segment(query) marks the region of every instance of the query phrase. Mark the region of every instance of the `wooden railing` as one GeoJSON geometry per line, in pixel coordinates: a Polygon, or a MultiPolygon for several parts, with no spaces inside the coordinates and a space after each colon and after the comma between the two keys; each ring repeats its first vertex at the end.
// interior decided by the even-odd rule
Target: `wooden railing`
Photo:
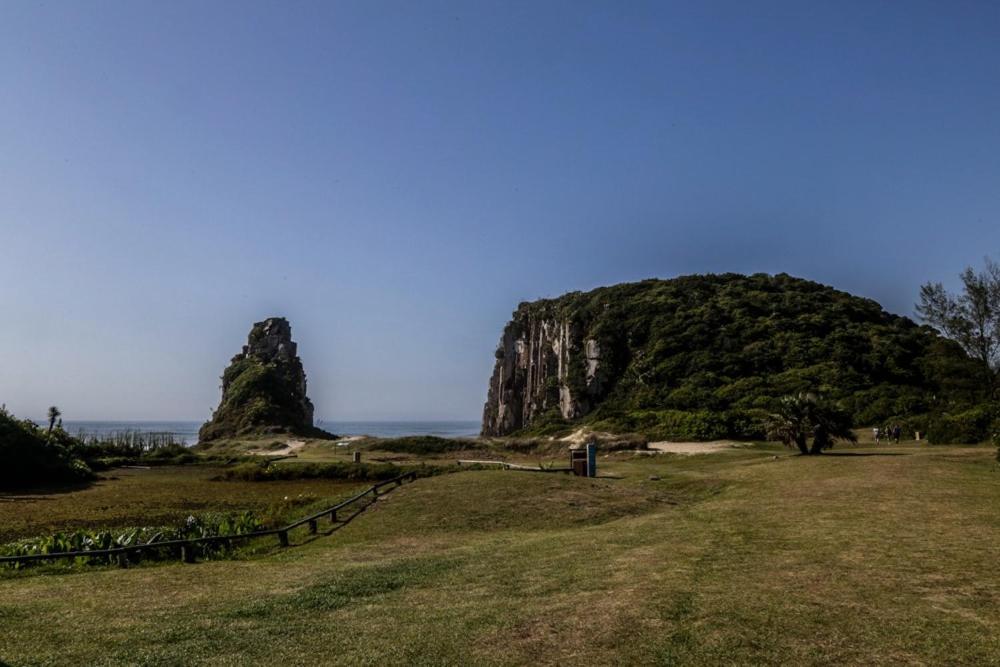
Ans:
{"type": "Polygon", "coordinates": [[[339,511],[370,495],[374,498],[380,495],[380,489],[391,486],[398,487],[408,480],[412,481],[416,479],[416,471],[411,471],[374,485],[342,502],[282,527],[239,534],[151,542],[108,549],[32,554],[0,557],[0,564],[13,564],[83,557],[107,557],[110,563],[116,561],[124,567],[128,564],[130,555],[138,556],[146,551],[171,550],[184,562],[190,563],[195,561],[196,546],[202,544],[229,544],[236,541],[243,541],[268,536],[277,535],[280,547],[289,547],[289,531],[306,524],[310,534],[316,534],[319,520],[328,517],[331,523],[338,521],[337,515],[339,511]]]}

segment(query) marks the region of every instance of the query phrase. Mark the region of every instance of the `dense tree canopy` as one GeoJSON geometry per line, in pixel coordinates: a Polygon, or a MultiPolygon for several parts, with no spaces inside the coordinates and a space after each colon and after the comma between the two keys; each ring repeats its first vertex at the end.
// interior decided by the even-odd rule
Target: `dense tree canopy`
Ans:
{"type": "MultiPolygon", "coordinates": [[[[976,363],[954,342],[909,319],[886,312],[877,302],[786,275],[688,275],[670,280],[651,280],[568,294],[561,297],[521,305],[538,316],[569,320],[599,342],[602,352],[600,379],[603,395],[594,397],[597,407],[585,420],[612,427],[656,430],[694,437],[761,436],[767,415],[776,409],[782,396],[815,391],[845,411],[854,423],[869,424],[895,418],[975,405],[983,396],[983,387],[976,373],[976,363]]],[[[583,361],[569,371],[583,392],[583,361]]]]}

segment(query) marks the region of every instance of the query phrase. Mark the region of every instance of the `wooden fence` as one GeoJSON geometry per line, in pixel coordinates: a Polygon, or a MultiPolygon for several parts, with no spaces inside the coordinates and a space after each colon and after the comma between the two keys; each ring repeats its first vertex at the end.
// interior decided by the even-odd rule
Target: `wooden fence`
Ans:
{"type": "Polygon", "coordinates": [[[174,540],[159,541],[100,550],[88,550],[0,557],[0,564],[17,564],[38,561],[65,559],[81,557],[107,557],[110,563],[116,561],[124,567],[128,564],[130,555],[139,557],[143,552],[169,549],[184,562],[190,563],[195,561],[197,544],[226,544],[268,536],[277,535],[280,547],[289,547],[289,531],[307,524],[310,535],[318,531],[318,522],[327,517],[331,523],[338,521],[337,515],[339,511],[370,495],[374,498],[380,495],[380,490],[386,487],[398,487],[408,480],[412,481],[416,479],[416,471],[411,471],[374,485],[350,498],[338,504],[293,522],[282,527],[239,534],[174,540]]]}

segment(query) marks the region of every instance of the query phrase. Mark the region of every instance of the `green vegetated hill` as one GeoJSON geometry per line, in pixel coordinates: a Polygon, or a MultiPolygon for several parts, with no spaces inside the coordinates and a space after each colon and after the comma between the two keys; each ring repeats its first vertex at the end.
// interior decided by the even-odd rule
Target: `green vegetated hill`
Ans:
{"type": "Polygon", "coordinates": [[[763,418],[780,396],[813,390],[840,405],[859,426],[900,419],[915,428],[926,428],[928,414],[970,409],[985,397],[980,369],[957,345],[909,319],[888,313],[877,302],[792,276],[723,274],[690,276],[617,285],[519,305],[503,333],[484,413],[483,434],[501,435],[517,431],[552,432],[582,423],[604,429],[644,431],[654,436],[702,439],[763,436],[763,418]]]}
{"type": "Polygon", "coordinates": [[[218,408],[200,430],[198,439],[202,444],[221,439],[263,433],[291,433],[316,437],[326,437],[331,435],[313,426],[313,405],[306,394],[306,378],[302,363],[297,353],[297,344],[291,339],[291,327],[285,318],[273,317],[254,324],[241,353],[234,356],[222,375],[222,397],[218,408]]]}

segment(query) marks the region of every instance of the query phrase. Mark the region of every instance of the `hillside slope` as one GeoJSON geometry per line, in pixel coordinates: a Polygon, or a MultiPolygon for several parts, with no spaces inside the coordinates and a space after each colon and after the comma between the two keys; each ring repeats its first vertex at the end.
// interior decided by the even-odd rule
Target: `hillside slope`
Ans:
{"type": "Polygon", "coordinates": [[[618,285],[519,305],[501,336],[483,418],[483,435],[503,435],[522,430],[546,431],[581,422],[601,426],[699,438],[760,436],[761,416],[781,396],[804,390],[819,391],[849,411],[859,425],[922,414],[945,403],[971,403],[978,391],[975,366],[956,345],[908,319],[888,313],[876,302],[788,275],[693,275],[618,285]]]}

